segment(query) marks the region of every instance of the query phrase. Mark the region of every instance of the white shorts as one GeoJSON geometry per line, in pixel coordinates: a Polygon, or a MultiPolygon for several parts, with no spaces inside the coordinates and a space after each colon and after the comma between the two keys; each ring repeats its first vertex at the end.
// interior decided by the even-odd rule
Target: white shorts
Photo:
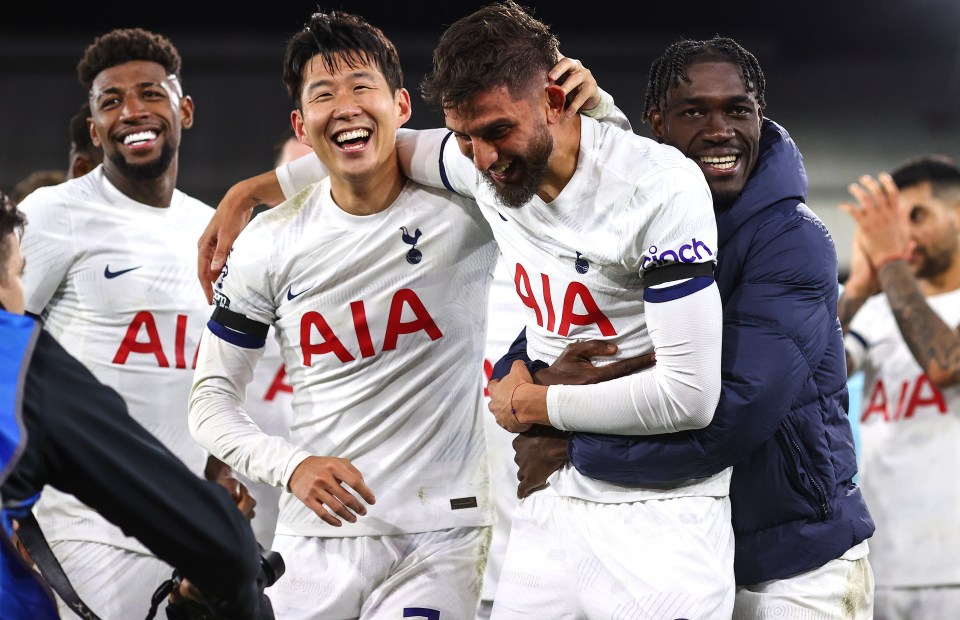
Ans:
{"type": "Polygon", "coordinates": [[[895,588],[877,587],[875,597],[875,620],[902,620],[951,619],[960,618],[960,586],[943,586],[939,587],[895,588]]]}
{"type": "Polygon", "coordinates": [[[403,619],[454,620],[473,618],[477,612],[490,535],[490,527],[469,527],[406,535],[333,538],[276,535],[273,549],[281,554],[286,566],[285,575],[268,591],[276,616],[285,620],[403,619]]]}
{"type": "Polygon", "coordinates": [[[632,620],[688,618],[697,620],[730,618],[734,600],[734,545],[729,498],[687,497],[616,504],[595,503],[573,498],[536,493],[521,501],[515,515],[505,562],[492,612],[493,620],[560,620],[628,618],[632,620]]]}
{"type": "MultiPolygon", "coordinates": [[[[173,569],[155,557],[104,544],[85,541],[50,541],[50,546],[78,595],[94,613],[104,620],[144,619],[150,607],[151,597],[160,584],[171,577],[173,569]]],[[[76,618],[75,613],[57,596],[58,609],[62,618],[76,618]]],[[[160,607],[157,618],[165,618],[165,601],[160,607]]]]}
{"type": "MultiPolygon", "coordinates": [[[[874,584],[872,571],[868,559],[863,553],[848,554],[857,559],[841,558],[831,561],[819,568],[784,579],[768,581],[760,584],[737,588],[733,619],[739,620],[868,620],[873,617],[874,584]]],[[[851,549],[866,548],[865,542],[851,549]]]]}

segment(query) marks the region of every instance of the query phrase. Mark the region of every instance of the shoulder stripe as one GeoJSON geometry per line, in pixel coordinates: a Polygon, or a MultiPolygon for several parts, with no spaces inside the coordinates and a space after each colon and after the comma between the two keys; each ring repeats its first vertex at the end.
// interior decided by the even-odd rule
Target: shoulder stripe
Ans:
{"type": "Polygon", "coordinates": [[[709,286],[714,283],[713,277],[707,276],[697,276],[675,285],[659,289],[649,288],[645,288],[643,296],[644,302],[649,303],[659,303],[671,301],[684,297],[699,291],[709,286]]]}
{"type": "Polygon", "coordinates": [[[647,271],[642,274],[642,287],[645,288],[673,281],[702,276],[713,279],[715,263],[711,261],[709,262],[687,263],[670,263],[661,267],[647,271]]]}
{"type": "Polygon", "coordinates": [[[851,337],[860,343],[864,350],[869,350],[870,346],[864,337],[855,331],[849,330],[846,335],[851,337]]]}
{"type": "Polygon", "coordinates": [[[440,178],[445,188],[451,192],[457,193],[450,183],[445,168],[444,161],[443,161],[446,145],[448,141],[453,134],[452,132],[448,132],[448,133],[441,142],[438,165],[439,165],[440,178]]]}

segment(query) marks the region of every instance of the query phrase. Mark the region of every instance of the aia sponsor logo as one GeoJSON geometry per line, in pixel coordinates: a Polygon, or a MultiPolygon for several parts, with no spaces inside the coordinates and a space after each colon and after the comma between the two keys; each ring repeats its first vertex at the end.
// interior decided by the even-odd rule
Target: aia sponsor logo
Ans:
{"type": "Polygon", "coordinates": [[[877,418],[886,423],[891,423],[912,418],[919,411],[923,412],[931,409],[942,416],[949,414],[943,395],[924,373],[911,380],[904,381],[897,387],[891,385],[892,390],[888,390],[882,379],[878,379],[870,388],[870,393],[860,419],[862,424],[877,418]]]}
{"type": "Polygon", "coordinates": [[[656,246],[651,246],[642,257],[641,269],[646,272],[670,263],[689,263],[701,261],[705,258],[714,256],[712,250],[702,241],[692,237],[690,242],[682,245],[678,248],[662,250],[656,246]]]}

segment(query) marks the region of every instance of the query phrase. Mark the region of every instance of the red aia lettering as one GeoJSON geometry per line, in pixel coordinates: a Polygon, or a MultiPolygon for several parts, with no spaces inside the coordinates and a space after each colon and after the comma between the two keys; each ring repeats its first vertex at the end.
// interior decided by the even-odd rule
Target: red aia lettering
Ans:
{"type": "MultiPolygon", "coordinates": [[[[126,363],[131,353],[154,355],[159,367],[166,368],[171,367],[164,351],[154,316],[148,311],[140,311],[133,318],[118,349],[112,362],[121,365],[126,363]],[[146,340],[139,340],[141,330],[145,330],[146,340]]],[[[186,362],[185,349],[187,325],[187,315],[178,314],[176,318],[176,323],[174,339],[175,351],[175,368],[182,369],[187,368],[186,362]]],[[[198,347],[193,358],[193,369],[196,365],[196,358],[198,347]]]]}
{"type": "Polygon", "coordinates": [[[269,401],[273,401],[279,392],[289,393],[293,393],[293,389],[285,380],[286,378],[285,367],[282,363],[272,382],[262,400],[269,401]]]}
{"type": "Polygon", "coordinates": [[[918,407],[934,405],[942,416],[948,413],[945,401],[942,394],[924,373],[911,381],[901,382],[896,409],[890,414],[884,382],[879,379],[874,383],[867,406],[864,410],[861,417],[861,423],[866,422],[871,415],[881,415],[884,422],[888,422],[913,417],[918,407]]]}
{"type": "MultiPolygon", "coordinates": [[[[382,351],[395,350],[399,336],[424,331],[433,342],[443,336],[441,331],[415,292],[409,289],[401,289],[395,293],[391,301],[383,343],[382,351]],[[403,321],[404,310],[408,309],[413,316],[412,320],[403,321]]],[[[304,366],[312,366],[312,356],[333,352],[342,363],[350,362],[355,359],[336,335],[321,314],[316,312],[309,312],[304,314],[301,320],[301,347],[304,366]],[[318,331],[322,339],[319,343],[312,342],[311,338],[314,328],[318,331]]],[[[361,356],[365,358],[376,354],[370,333],[363,301],[355,301],[350,304],[352,319],[361,356]]]]}
{"type": "MultiPolygon", "coordinates": [[[[561,336],[568,336],[572,325],[586,326],[595,324],[604,336],[615,336],[617,333],[611,322],[599,308],[585,284],[574,281],[567,286],[564,296],[560,325],[556,332],[561,336]],[[578,301],[584,312],[577,312],[578,301]]],[[[538,325],[550,331],[554,331],[555,313],[553,304],[550,280],[547,274],[541,274],[542,288],[547,317],[546,327],[543,321],[543,313],[532,289],[529,276],[523,266],[518,263],[515,270],[515,289],[522,303],[533,310],[538,325]]]]}

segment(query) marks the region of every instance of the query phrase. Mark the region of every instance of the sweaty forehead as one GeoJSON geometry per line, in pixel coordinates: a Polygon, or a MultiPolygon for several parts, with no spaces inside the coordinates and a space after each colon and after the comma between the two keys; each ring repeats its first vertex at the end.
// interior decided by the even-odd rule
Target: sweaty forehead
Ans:
{"type": "Polygon", "coordinates": [[[747,97],[756,100],[755,92],[748,91],[739,66],[731,62],[713,61],[694,62],[686,66],[684,72],[689,80],[678,79],[667,94],[668,98],[714,97],[718,96],[727,97],[747,97]]]}
{"type": "Polygon", "coordinates": [[[518,97],[512,94],[509,88],[505,85],[495,87],[480,91],[460,105],[443,109],[448,128],[457,131],[467,131],[480,129],[490,124],[505,121],[516,122],[531,115],[530,98],[518,97]]]}
{"type": "Polygon", "coordinates": [[[165,86],[176,91],[176,76],[168,75],[163,65],[152,61],[138,60],[123,63],[106,68],[98,73],[91,86],[91,94],[95,96],[99,93],[113,89],[124,89],[134,87],[143,84],[151,83],[165,86]]]}

